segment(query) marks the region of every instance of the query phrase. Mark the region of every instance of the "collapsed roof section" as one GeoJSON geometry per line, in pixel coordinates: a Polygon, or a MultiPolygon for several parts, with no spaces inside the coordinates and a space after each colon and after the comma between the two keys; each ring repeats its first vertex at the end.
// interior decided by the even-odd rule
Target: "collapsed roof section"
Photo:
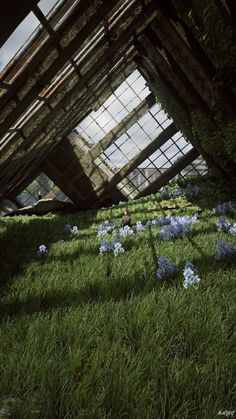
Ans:
{"type": "MultiPolygon", "coordinates": [[[[211,84],[209,74],[211,62],[197,41],[188,21],[189,2],[153,0],[82,0],[52,1],[53,7],[47,16],[43,11],[42,2],[30,0],[22,3],[21,20],[32,12],[40,24],[31,39],[3,70],[0,77],[0,198],[17,196],[36,171],[43,171],[76,204],[82,208],[107,204],[157,191],[163,185],[202,155],[209,162],[208,156],[196,142],[187,143],[172,120],[165,115],[154,99],[162,85],[170,91],[183,109],[200,108],[207,114],[211,84]],[[137,183],[132,181],[132,171],[153,167],[157,172],[157,176],[147,176],[148,186],[137,188],[137,183]]],[[[2,44],[19,23],[19,18],[10,14],[10,26],[3,22],[2,44]]],[[[228,14],[225,2],[218,2],[228,14]]]]}

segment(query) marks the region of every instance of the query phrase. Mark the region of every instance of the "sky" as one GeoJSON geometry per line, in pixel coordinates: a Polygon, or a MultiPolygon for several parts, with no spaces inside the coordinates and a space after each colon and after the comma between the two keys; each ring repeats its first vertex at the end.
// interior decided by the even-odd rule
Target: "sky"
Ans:
{"type": "MultiPolygon", "coordinates": [[[[149,89],[146,85],[146,81],[136,69],[115,91],[96,112],[92,112],[80,122],[76,129],[91,145],[95,144],[99,141],[138,105],[144,99],[151,93],[149,89]]],[[[104,151],[103,156],[111,167],[115,169],[120,168],[136,155],[155,139],[172,121],[167,116],[161,108],[159,104],[155,104],[152,108],[141,117],[123,134],[109,147],[104,151]]],[[[151,168],[160,167],[167,164],[167,157],[173,161],[181,155],[178,151],[178,147],[174,144],[175,140],[180,148],[187,146],[185,153],[190,147],[179,132],[177,135],[173,136],[173,140],[169,140],[166,144],[161,147],[160,151],[156,152],[147,160],[141,163],[139,167],[147,167],[151,168]],[[161,154],[164,150],[165,155],[161,154]]]]}
{"type": "MultiPolygon", "coordinates": [[[[95,144],[100,140],[139,104],[150,92],[144,79],[136,69],[116,90],[97,111],[90,114],[77,126],[76,130],[84,136],[91,144],[95,144]]],[[[134,123],[132,127],[105,151],[105,157],[112,166],[118,168],[122,167],[128,160],[134,156],[154,139],[162,130],[159,124],[165,128],[172,122],[160,108],[160,105],[156,104],[151,108],[150,112],[142,116],[139,121],[134,123]],[[124,156],[117,147],[118,144],[124,154],[124,156]]],[[[37,27],[39,27],[40,23],[32,11],[17,28],[12,34],[0,50],[0,71],[4,68],[37,27]]],[[[42,12],[46,15],[59,0],[41,0],[38,5],[42,12]]],[[[170,158],[177,151],[173,144],[165,153],[170,158]]],[[[159,167],[164,164],[166,160],[166,156],[160,155],[156,163],[159,167]]],[[[150,161],[147,161],[140,166],[155,167],[150,161]]],[[[182,138],[179,142],[179,146],[182,147],[188,143],[182,138]]],[[[155,160],[155,154],[152,159],[155,160]]]]}
{"type": "MultiPolygon", "coordinates": [[[[29,37],[38,26],[41,24],[32,11],[21,23],[12,34],[5,43],[0,49],[0,72],[5,67],[29,37]]],[[[59,0],[41,0],[38,5],[42,12],[46,15],[57,2],[59,0]]]]}

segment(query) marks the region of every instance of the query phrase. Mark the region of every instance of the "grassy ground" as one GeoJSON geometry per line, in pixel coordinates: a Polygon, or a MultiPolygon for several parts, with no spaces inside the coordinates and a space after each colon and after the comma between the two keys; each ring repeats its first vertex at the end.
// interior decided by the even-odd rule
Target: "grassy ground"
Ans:
{"type": "Polygon", "coordinates": [[[1,244],[0,391],[0,408],[13,409],[16,418],[69,418],[133,418],[208,419],[220,417],[220,413],[236,411],[236,354],[236,259],[215,262],[217,240],[222,239],[236,245],[236,237],[216,230],[217,218],[211,211],[214,199],[214,190],[208,188],[204,196],[190,206],[185,198],[159,202],[158,195],[128,204],[133,222],[151,219],[164,214],[195,214],[198,205],[204,208],[198,224],[194,225],[192,235],[172,242],[159,239],[160,228],[152,229],[121,240],[126,252],[115,257],[111,255],[98,256],[100,240],[96,236],[99,224],[107,219],[120,222],[123,206],[75,215],[61,216],[57,215],[5,218],[0,228],[1,244]],[[176,263],[180,273],[172,279],[158,280],[156,274],[158,256],[166,256],[176,263]],[[191,260],[197,268],[201,281],[198,289],[192,288],[184,289],[182,271],[186,260],[191,260]],[[69,237],[63,230],[66,223],[79,226],[78,236],[69,237]],[[44,260],[37,255],[37,247],[43,243],[47,245],[50,255],[44,260]],[[162,209],[177,202],[181,208],[177,210],[162,209]]]}

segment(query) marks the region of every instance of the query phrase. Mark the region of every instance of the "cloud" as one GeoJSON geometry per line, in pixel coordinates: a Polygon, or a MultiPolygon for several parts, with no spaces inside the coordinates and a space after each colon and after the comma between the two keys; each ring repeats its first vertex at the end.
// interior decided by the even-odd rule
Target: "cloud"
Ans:
{"type": "MultiPolygon", "coordinates": [[[[24,44],[37,27],[41,24],[32,11],[26,17],[15,30],[1,48],[0,51],[0,70],[3,70],[4,68],[10,61],[24,44]]],[[[57,0],[41,0],[38,5],[41,10],[46,15],[50,9],[54,6],[57,0]]]]}

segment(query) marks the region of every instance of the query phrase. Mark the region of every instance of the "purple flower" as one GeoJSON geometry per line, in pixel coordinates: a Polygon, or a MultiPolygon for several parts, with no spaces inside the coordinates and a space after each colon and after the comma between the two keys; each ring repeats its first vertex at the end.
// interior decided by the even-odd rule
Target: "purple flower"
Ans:
{"type": "Polygon", "coordinates": [[[132,235],[134,233],[132,229],[128,226],[126,226],[124,227],[119,229],[119,235],[122,237],[126,237],[132,235]]]}
{"type": "Polygon", "coordinates": [[[197,223],[198,221],[197,214],[192,217],[185,215],[186,216],[175,217],[171,217],[170,219],[170,223],[165,229],[161,230],[160,236],[163,240],[174,239],[185,236],[187,234],[191,231],[191,225],[197,223]]]}
{"type": "Polygon", "coordinates": [[[225,203],[219,205],[213,209],[213,213],[215,213],[217,215],[236,214],[236,204],[234,202],[230,201],[226,202],[223,202],[225,203]]]}
{"type": "Polygon", "coordinates": [[[219,218],[218,223],[217,230],[220,231],[229,231],[230,227],[231,227],[231,223],[230,223],[224,219],[226,218],[222,216],[222,217],[219,218]]]}
{"type": "Polygon", "coordinates": [[[108,252],[112,250],[112,246],[110,242],[107,240],[103,240],[105,241],[102,241],[99,251],[100,255],[102,255],[104,253],[108,252]]]}
{"type": "Polygon", "coordinates": [[[136,232],[140,232],[145,231],[145,227],[143,225],[139,220],[136,224],[136,232]]]}
{"type": "Polygon", "coordinates": [[[116,228],[116,224],[114,223],[108,222],[110,221],[105,221],[104,223],[100,224],[97,235],[99,237],[103,237],[107,235],[109,233],[116,228]]]}
{"type": "Polygon", "coordinates": [[[217,244],[217,253],[215,257],[216,260],[224,259],[225,258],[230,257],[236,253],[236,248],[230,243],[224,242],[223,240],[219,240],[217,244]]]}
{"type": "Polygon", "coordinates": [[[171,276],[177,272],[178,270],[175,264],[165,257],[163,256],[162,256],[158,258],[158,262],[157,260],[159,266],[156,273],[158,278],[161,279],[167,276],[171,276]]]}

